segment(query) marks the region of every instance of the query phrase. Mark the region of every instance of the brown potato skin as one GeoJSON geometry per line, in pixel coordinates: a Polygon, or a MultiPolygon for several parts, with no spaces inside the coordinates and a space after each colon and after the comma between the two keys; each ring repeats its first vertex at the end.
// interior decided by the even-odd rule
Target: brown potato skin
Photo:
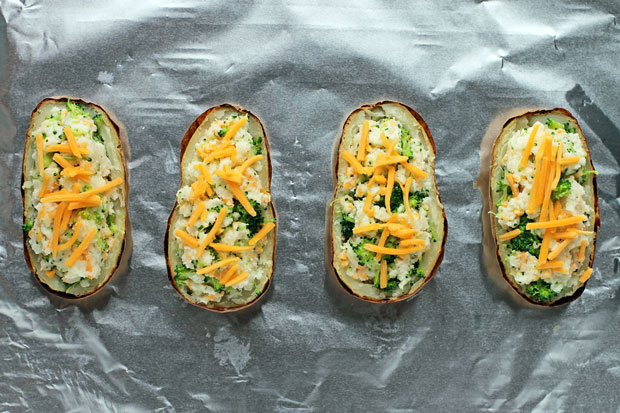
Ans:
{"type": "MultiPolygon", "coordinates": [[[[571,302],[580,297],[585,289],[587,282],[581,287],[575,291],[574,295],[563,297],[556,301],[547,303],[536,301],[526,294],[521,292],[515,282],[511,281],[508,276],[499,252],[499,244],[495,228],[494,218],[491,214],[491,230],[496,248],[496,255],[503,277],[516,293],[528,302],[535,305],[545,307],[554,307],[563,305],[571,302]]],[[[571,119],[579,130],[584,139],[585,147],[590,163],[592,163],[590,151],[586,137],[578,121],[570,112],[563,108],[557,108],[546,110],[540,110],[530,111],[523,114],[509,118],[504,124],[501,131],[494,143],[491,155],[492,162],[489,174],[493,171],[496,163],[496,153],[497,145],[504,129],[514,120],[518,118],[549,114],[554,113],[559,113],[571,119]]],[[[596,247],[596,241],[600,224],[600,216],[598,200],[598,194],[596,178],[596,174],[592,174],[593,183],[595,218],[594,226],[593,247],[589,258],[590,268],[593,264],[596,247]]],[[[490,177],[489,180],[489,200],[493,200],[493,190],[490,177]]],[[[595,166],[592,164],[593,171],[595,166]]]]}
{"type": "MultiPolygon", "coordinates": [[[[230,307],[215,307],[193,302],[186,297],[178,288],[174,280],[174,273],[168,252],[168,246],[170,229],[174,212],[177,207],[176,196],[175,201],[168,220],[166,231],[164,238],[164,250],[169,282],[175,290],[184,300],[193,305],[211,311],[220,313],[235,312],[249,307],[255,304],[264,296],[265,296],[271,285],[275,269],[275,258],[277,242],[277,237],[278,221],[273,200],[269,204],[271,208],[273,215],[276,219],[274,231],[274,244],[272,256],[272,262],[273,264],[271,273],[263,291],[250,302],[230,307]]],[[[272,165],[269,144],[269,140],[263,125],[259,118],[240,106],[231,104],[223,104],[212,107],[197,117],[188,128],[181,142],[181,147],[179,161],[180,170],[182,167],[182,161],[186,148],[195,132],[209,114],[214,111],[223,108],[230,108],[254,118],[260,126],[263,134],[263,140],[266,148],[266,152],[268,163],[268,190],[271,194],[272,165]]]]}
{"type": "MultiPolygon", "coordinates": [[[[36,272],[32,264],[30,254],[30,248],[27,244],[28,239],[25,233],[22,233],[25,260],[28,267],[41,287],[49,293],[62,298],[75,300],[91,296],[102,289],[114,276],[118,268],[126,246],[126,240],[127,222],[129,218],[128,211],[126,211],[126,228],[122,240],[122,244],[119,256],[111,274],[107,279],[92,291],[78,296],[64,292],[54,290],[40,280],[40,276],[36,272]]],[[[99,105],[79,98],[63,96],[43,99],[35,108],[32,112],[30,120],[42,105],[49,102],[60,103],[66,102],[70,100],[81,105],[95,107],[108,115],[110,121],[116,132],[119,137],[119,147],[117,148],[120,154],[123,170],[123,176],[125,191],[125,208],[128,209],[128,187],[125,158],[120,137],[120,129],[109,112],[99,105]]],[[[24,148],[22,162],[22,170],[20,188],[22,198],[23,214],[23,224],[25,224],[26,218],[25,213],[26,209],[24,192],[23,188],[25,172],[25,163],[27,144],[30,134],[31,128],[31,124],[26,132],[26,141],[24,148]]]]}
{"type": "MultiPolygon", "coordinates": [[[[333,206],[330,206],[330,223],[329,227],[331,246],[331,269],[334,273],[339,283],[347,293],[352,296],[368,302],[382,304],[399,302],[411,298],[423,289],[436,273],[443,259],[445,251],[445,246],[448,234],[448,224],[445,212],[445,208],[442,208],[442,212],[444,224],[444,235],[442,241],[440,252],[435,265],[430,273],[425,279],[421,286],[414,291],[404,295],[395,298],[382,300],[368,297],[362,296],[352,291],[341,279],[336,270],[334,263],[334,257],[333,220],[333,206]]],[[[345,130],[351,119],[355,114],[361,111],[370,109],[385,104],[397,104],[405,107],[421,126],[425,132],[432,148],[436,163],[437,155],[436,146],[430,130],[427,124],[421,116],[414,110],[410,107],[400,102],[386,100],[370,105],[365,105],[353,111],[345,121],[338,144],[338,149],[336,158],[332,172],[334,177],[334,193],[330,205],[332,205],[337,195],[338,186],[337,183],[337,173],[341,157],[342,142],[345,130]]],[[[433,174],[434,185],[437,187],[436,174],[433,174]]],[[[441,204],[441,198],[438,189],[436,193],[441,204]]]]}

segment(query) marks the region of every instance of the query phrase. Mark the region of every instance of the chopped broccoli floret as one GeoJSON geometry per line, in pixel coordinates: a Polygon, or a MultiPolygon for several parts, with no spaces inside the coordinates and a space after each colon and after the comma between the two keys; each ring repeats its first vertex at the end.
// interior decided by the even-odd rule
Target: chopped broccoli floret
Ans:
{"type": "Polygon", "coordinates": [[[95,208],[86,208],[81,211],[80,211],[79,215],[84,219],[90,220],[94,221],[97,225],[101,225],[102,224],[104,220],[104,216],[98,208],[94,207],[95,208]]]}
{"type": "Polygon", "coordinates": [[[226,286],[225,285],[220,283],[218,279],[213,277],[205,277],[205,282],[213,287],[216,292],[220,292],[225,290],[226,286]]]}
{"type": "MultiPolygon", "coordinates": [[[[398,244],[399,242],[398,238],[395,237],[391,235],[386,239],[385,246],[387,248],[398,248],[398,244]]],[[[385,254],[381,257],[389,264],[390,264],[394,262],[396,258],[396,255],[385,255],[385,254]]]]}
{"type": "Polygon", "coordinates": [[[375,261],[375,254],[363,247],[366,243],[374,243],[374,240],[365,238],[358,244],[353,246],[353,250],[356,254],[360,265],[365,265],[375,261]]]}
{"type": "Polygon", "coordinates": [[[556,201],[562,198],[567,195],[571,192],[571,183],[568,179],[561,178],[558,183],[557,187],[552,192],[551,196],[552,200],[556,201]]]}
{"type": "Polygon", "coordinates": [[[526,290],[529,295],[536,300],[542,302],[546,302],[551,300],[558,294],[551,289],[551,285],[545,281],[541,279],[536,281],[529,284],[526,290]]]}
{"type": "Polygon", "coordinates": [[[28,219],[30,220],[26,220],[26,221],[22,226],[22,230],[27,233],[33,228],[34,224],[34,220],[28,219]]]}
{"type": "Polygon", "coordinates": [[[255,201],[250,199],[251,204],[256,213],[254,217],[250,215],[240,203],[236,199],[234,204],[233,211],[240,215],[239,221],[245,223],[247,228],[249,232],[250,238],[254,236],[262,227],[264,222],[264,218],[262,212],[262,208],[259,203],[255,201]]]}
{"type": "Polygon", "coordinates": [[[353,233],[353,229],[355,225],[355,219],[346,214],[342,214],[341,223],[341,229],[343,238],[345,242],[349,240],[352,237],[353,233]]]}
{"type": "Polygon", "coordinates": [[[253,151],[254,155],[258,155],[262,154],[262,143],[263,139],[262,136],[259,136],[252,139],[253,151]]]}
{"type": "Polygon", "coordinates": [[[93,139],[98,142],[103,143],[103,139],[101,134],[102,124],[103,119],[101,114],[98,114],[93,117],[93,120],[97,128],[97,129],[93,134],[93,139]]]}
{"type": "Polygon", "coordinates": [[[109,246],[107,242],[101,238],[97,238],[96,242],[95,243],[96,247],[102,252],[104,252],[108,250],[109,246]]]}
{"type": "Polygon", "coordinates": [[[500,178],[497,184],[496,192],[502,193],[502,196],[498,199],[496,203],[496,207],[498,207],[512,195],[512,190],[510,186],[507,182],[505,176],[505,170],[503,170],[500,178]]]}
{"type": "Polygon", "coordinates": [[[438,234],[435,228],[433,223],[429,220],[428,222],[429,228],[433,242],[437,242],[438,238],[438,234]]]}
{"type": "Polygon", "coordinates": [[[534,222],[523,215],[520,218],[520,220],[518,228],[521,230],[521,234],[511,240],[511,242],[509,246],[512,250],[529,252],[532,256],[538,257],[540,252],[540,248],[541,240],[533,231],[525,229],[528,222],[534,222]]]}
{"type": "Polygon", "coordinates": [[[70,113],[72,117],[76,117],[80,115],[84,115],[85,111],[83,107],[79,104],[71,102],[70,98],[69,100],[68,98],[66,105],[66,107],[69,113],[70,113]]]}
{"type": "Polygon", "coordinates": [[[397,211],[400,206],[404,204],[403,196],[403,192],[400,186],[401,185],[394,185],[391,195],[390,202],[391,211],[393,212],[397,211]]]}
{"type": "Polygon", "coordinates": [[[425,273],[423,269],[419,267],[419,261],[416,261],[409,270],[407,275],[411,278],[412,282],[415,282],[417,278],[425,278],[425,273]]]}
{"type": "Polygon", "coordinates": [[[177,265],[175,268],[175,275],[174,279],[176,283],[179,287],[185,285],[186,285],[186,281],[188,277],[188,276],[194,271],[190,269],[183,265],[177,265]]]}
{"type": "Polygon", "coordinates": [[[384,291],[391,291],[398,287],[399,281],[398,279],[394,279],[388,280],[387,284],[385,288],[380,288],[380,276],[381,275],[377,274],[374,279],[374,286],[384,291]]]}
{"type": "Polygon", "coordinates": [[[551,118],[547,118],[546,124],[549,128],[554,129],[558,129],[563,128],[563,125],[551,118]]]}
{"type": "Polygon", "coordinates": [[[401,155],[406,156],[410,159],[413,155],[411,144],[411,136],[408,130],[399,124],[400,132],[401,155]]]}
{"type": "Polygon", "coordinates": [[[43,164],[44,168],[48,168],[51,164],[53,160],[53,156],[54,154],[50,152],[46,152],[43,156],[43,164]]]}
{"type": "Polygon", "coordinates": [[[229,129],[228,127],[224,127],[219,130],[218,135],[220,137],[224,137],[228,131],[229,129]]]}
{"type": "Polygon", "coordinates": [[[409,199],[410,207],[415,209],[419,209],[420,208],[424,198],[425,198],[429,196],[428,190],[420,190],[422,191],[417,191],[410,195],[409,199]]]}

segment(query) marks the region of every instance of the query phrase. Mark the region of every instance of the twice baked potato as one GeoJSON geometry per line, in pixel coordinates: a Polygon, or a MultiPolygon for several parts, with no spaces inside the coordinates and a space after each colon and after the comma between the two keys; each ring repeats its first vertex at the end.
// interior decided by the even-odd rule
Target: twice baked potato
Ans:
{"type": "Polygon", "coordinates": [[[273,277],[277,228],[275,211],[270,193],[271,177],[271,166],[268,140],[259,118],[239,107],[226,104],[209,109],[196,119],[185,134],[181,144],[181,184],[168,224],[164,245],[170,282],[177,292],[189,303],[214,311],[222,312],[238,310],[254,303],[265,294],[273,277]]]}
{"type": "Polygon", "coordinates": [[[61,98],[49,98],[39,103],[32,114],[26,136],[22,170],[24,254],[28,266],[42,286],[52,293],[65,297],[78,298],[93,294],[104,286],[117,269],[124,246],[127,209],[127,193],[125,167],[119,128],[100,106],[79,99],[61,98]]]}
{"type": "Polygon", "coordinates": [[[495,142],[491,156],[490,188],[492,231],[495,239],[497,255],[503,275],[517,293],[531,303],[548,306],[569,302],[580,296],[592,272],[596,238],[600,220],[597,195],[596,176],[586,139],[576,119],[566,110],[558,108],[526,113],[508,120],[495,142]]]}
{"type": "Polygon", "coordinates": [[[419,114],[401,103],[386,101],[357,109],[346,120],[339,144],[335,168],[336,184],[332,207],[332,226],[331,230],[332,264],[340,282],[347,291],[364,300],[376,302],[390,302],[402,300],[413,295],[430,281],[442,261],[447,234],[447,221],[437,188],[434,169],[436,150],[430,130],[419,114]]]}

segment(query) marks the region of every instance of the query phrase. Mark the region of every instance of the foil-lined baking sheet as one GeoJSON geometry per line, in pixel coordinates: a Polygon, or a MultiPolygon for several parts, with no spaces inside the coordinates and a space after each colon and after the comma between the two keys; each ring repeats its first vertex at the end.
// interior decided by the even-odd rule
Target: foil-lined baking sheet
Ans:
{"type": "Polygon", "coordinates": [[[346,1],[37,1],[0,0],[0,217],[0,411],[473,411],[618,411],[620,404],[620,273],[620,163],[619,7],[616,1],[430,1],[420,2],[346,1]],[[398,100],[416,109],[430,126],[437,148],[437,179],[450,227],[445,257],[436,277],[411,301],[394,305],[372,305],[348,296],[325,269],[325,208],[332,194],[330,155],[347,115],[357,107],[385,99],[398,100]],[[20,179],[22,152],[30,113],[41,99],[59,95],[78,96],[109,108],[127,129],[133,250],[128,267],[95,296],[81,301],[63,300],[43,292],[25,266],[22,249],[20,179]],[[186,304],[169,285],[163,255],[163,235],[179,182],[178,159],[181,139],[189,124],[208,107],[227,102],[239,104],[255,113],[267,128],[273,159],[273,193],[280,223],[275,275],[271,289],[259,304],[241,313],[218,315],[186,304]],[[581,298],[565,307],[546,309],[524,304],[499,278],[484,229],[487,220],[479,187],[485,180],[485,154],[499,126],[518,109],[559,107],[574,113],[587,135],[598,176],[601,222],[593,276],[581,298]]]}

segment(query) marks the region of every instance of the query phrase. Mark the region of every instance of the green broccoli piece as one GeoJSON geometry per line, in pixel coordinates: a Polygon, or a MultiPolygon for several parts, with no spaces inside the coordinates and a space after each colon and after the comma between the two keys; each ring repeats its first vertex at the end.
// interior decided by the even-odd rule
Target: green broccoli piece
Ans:
{"type": "Polygon", "coordinates": [[[71,102],[70,98],[69,100],[68,98],[66,105],[66,107],[68,111],[72,117],[77,117],[80,115],[85,115],[85,111],[83,107],[79,104],[71,102]]]}
{"type": "Polygon", "coordinates": [[[391,195],[390,202],[391,211],[393,212],[397,211],[400,207],[402,205],[404,205],[403,192],[400,186],[401,185],[396,184],[393,188],[391,195]]]}
{"type": "Polygon", "coordinates": [[[542,302],[547,302],[552,300],[557,294],[556,292],[551,289],[551,285],[545,281],[541,279],[536,281],[529,284],[526,289],[527,293],[533,298],[537,301],[542,302]]]}
{"type": "Polygon", "coordinates": [[[233,212],[237,212],[240,216],[239,221],[245,223],[247,228],[249,232],[250,238],[254,236],[262,227],[264,222],[264,218],[262,212],[262,208],[258,202],[250,199],[249,201],[256,213],[256,216],[252,217],[236,199],[234,202],[233,212]]]}
{"type": "Polygon", "coordinates": [[[96,241],[95,242],[96,247],[102,252],[104,252],[108,250],[109,246],[107,242],[101,238],[98,237],[96,241]]]}
{"type": "Polygon", "coordinates": [[[561,178],[558,183],[557,187],[552,192],[551,196],[552,200],[556,201],[562,198],[567,195],[571,192],[571,183],[568,179],[561,178]]]}
{"type": "Polygon", "coordinates": [[[497,184],[496,192],[502,193],[502,196],[498,199],[496,203],[496,207],[498,207],[509,198],[512,194],[512,190],[510,186],[507,182],[505,178],[505,170],[502,170],[502,174],[497,184]]]}
{"type": "Polygon", "coordinates": [[[103,143],[103,139],[101,134],[103,118],[102,120],[102,114],[98,114],[93,117],[93,120],[97,128],[97,129],[93,134],[93,139],[98,142],[103,143]]]}
{"type": "Polygon", "coordinates": [[[48,168],[51,164],[53,160],[53,156],[54,154],[50,152],[46,152],[43,156],[43,162],[44,168],[48,168]]]}
{"type": "Polygon", "coordinates": [[[425,198],[429,196],[428,190],[420,190],[422,191],[417,191],[410,195],[409,199],[410,207],[415,209],[419,209],[420,208],[424,198],[425,198]]]}
{"type": "Polygon", "coordinates": [[[380,288],[380,274],[377,274],[374,279],[374,285],[375,287],[384,291],[391,291],[398,287],[399,281],[398,279],[394,279],[388,280],[387,284],[385,288],[380,288]]]}
{"type": "Polygon", "coordinates": [[[568,123],[564,123],[563,126],[564,130],[568,133],[576,133],[576,127],[572,127],[571,128],[570,123],[566,122],[568,123]]]}
{"type": "Polygon", "coordinates": [[[252,139],[253,151],[254,155],[258,155],[262,154],[262,144],[263,138],[260,136],[252,139]]]}
{"type": "Polygon", "coordinates": [[[408,130],[399,124],[400,133],[401,155],[406,156],[411,159],[413,155],[413,151],[411,145],[411,136],[408,130]]]}
{"type": "Polygon", "coordinates": [[[536,235],[533,231],[525,229],[528,222],[534,222],[523,215],[520,217],[520,221],[518,227],[521,231],[521,234],[511,240],[509,247],[512,250],[529,252],[532,256],[538,257],[540,252],[541,238],[536,235]]]}
{"type": "MultiPolygon", "coordinates": [[[[395,237],[391,235],[386,239],[385,246],[387,248],[398,248],[398,244],[399,242],[398,238],[395,237]]],[[[382,257],[382,260],[384,260],[389,264],[393,263],[396,259],[396,255],[385,255],[385,253],[382,257]]]]}
{"type": "Polygon", "coordinates": [[[218,135],[220,137],[224,137],[228,131],[229,129],[228,127],[224,127],[219,130],[218,135]]]}
{"type": "Polygon", "coordinates": [[[205,282],[213,287],[216,292],[220,292],[225,290],[226,286],[225,285],[220,283],[218,279],[213,277],[205,277],[205,282]]]}
{"type": "Polygon", "coordinates": [[[346,214],[342,214],[341,223],[341,229],[343,238],[345,242],[349,240],[353,235],[353,229],[355,225],[355,219],[352,217],[346,214]]]}
{"type": "Polygon", "coordinates": [[[431,235],[433,242],[437,242],[438,238],[438,234],[435,228],[433,223],[429,220],[428,223],[429,227],[429,231],[431,235]]]}
{"type": "Polygon", "coordinates": [[[409,270],[408,273],[408,277],[410,277],[413,284],[415,282],[417,278],[425,278],[426,276],[424,271],[419,265],[419,261],[416,261],[409,270]]]}
{"type": "Polygon", "coordinates": [[[175,267],[175,275],[174,279],[176,284],[180,287],[186,285],[186,283],[188,276],[194,271],[181,264],[175,267]]]}
{"type": "Polygon", "coordinates": [[[104,216],[98,208],[94,207],[92,208],[86,208],[81,211],[80,211],[79,215],[84,219],[90,220],[94,221],[97,225],[101,225],[104,221],[104,216]]]}
{"type": "Polygon", "coordinates": [[[375,261],[375,253],[372,252],[363,247],[368,243],[374,243],[374,240],[365,238],[358,244],[353,246],[353,250],[357,256],[360,265],[365,265],[371,263],[375,261]]]}
{"type": "Polygon", "coordinates": [[[549,128],[554,129],[558,129],[563,128],[563,125],[551,118],[547,118],[546,124],[549,128]]]}
{"type": "Polygon", "coordinates": [[[33,228],[34,224],[34,220],[28,219],[22,226],[22,230],[26,233],[27,233],[33,228]]]}

